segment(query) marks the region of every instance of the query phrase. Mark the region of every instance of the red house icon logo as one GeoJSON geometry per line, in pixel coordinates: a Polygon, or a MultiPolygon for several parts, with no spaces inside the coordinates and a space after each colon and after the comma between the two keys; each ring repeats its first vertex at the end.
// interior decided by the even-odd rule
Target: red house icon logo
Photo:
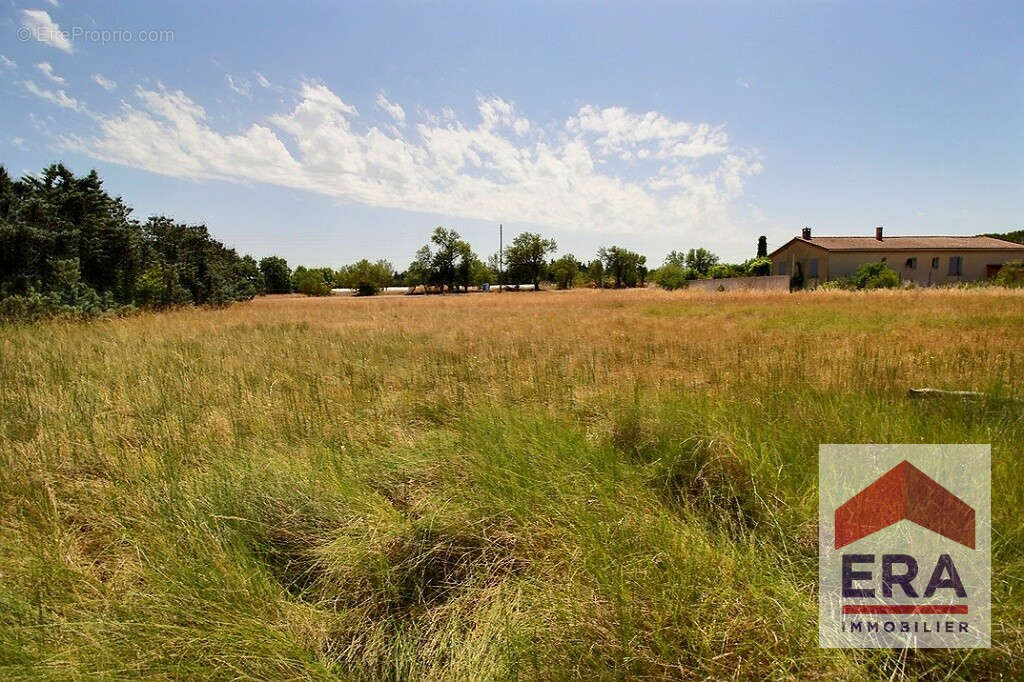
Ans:
{"type": "Polygon", "coordinates": [[[975,510],[912,464],[904,460],[837,508],[834,516],[835,548],[839,549],[902,520],[908,520],[972,549],[975,549],[975,510]]]}

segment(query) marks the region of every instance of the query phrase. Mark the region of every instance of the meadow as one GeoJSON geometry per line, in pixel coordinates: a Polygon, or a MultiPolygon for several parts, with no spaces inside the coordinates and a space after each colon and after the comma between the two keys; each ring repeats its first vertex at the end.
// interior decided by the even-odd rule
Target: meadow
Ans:
{"type": "Polygon", "coordinates": [[[1024,677],[1024,324],[1024,292],[983,290],[702,294],[641,290],[338,298],[267,297],[222,309],[187,309],[104,320],[0,326],[0,676],[8,678],[413,679],[1019,679],[1024,677]],[[817,647],[817,449],[819,443],[991,443],[993,463],[993,648],[986,650],[824,650],[817,647]],[[906,390],[921,386],[982,391],[980,400],[911,400],[906,390]]]}

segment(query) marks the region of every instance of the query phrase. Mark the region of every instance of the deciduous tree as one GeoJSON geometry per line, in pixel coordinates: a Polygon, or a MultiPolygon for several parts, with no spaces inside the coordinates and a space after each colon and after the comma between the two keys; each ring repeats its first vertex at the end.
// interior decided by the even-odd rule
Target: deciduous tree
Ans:
{"type": "Polygon", "coordinates": [[[260,260],[259,266],[264,278],[266,293],[273,294],[278,294],[289,293],[291,290],[291,271],[285,259],[275,256],[269,256],[260,260]]]}
{"type": "Polygon", "coordinates": [[[540,281],[546,267],[546,259],[548,254],[554,252],[557,247],[556,242],[552,239],[546,239],[535,233],[525,232],[516,236],[511,243],[505,250],[505,260],[510,275],[514,283],[526,281],[533,283],[535,289],[539,289],[540,281]]]}

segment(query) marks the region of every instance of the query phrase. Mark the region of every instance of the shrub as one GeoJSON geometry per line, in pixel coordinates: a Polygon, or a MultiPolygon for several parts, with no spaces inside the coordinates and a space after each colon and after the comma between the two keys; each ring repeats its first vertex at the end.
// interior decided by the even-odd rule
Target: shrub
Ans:
{"type": "Polygon", "coordinates": [[[744,277],[749,274],[744,264],[717,264],[709,270],[709,277],[713,279],[718,279],[744,277]]]}
{"type": "Polygon", "coordinates": [[[764,257],[756,257],[745,262],[741,267],[744,269],[747,276],[767,276],[771,274],[772,263],[771,259],[764,257]]]}
{"type": "Polygon", "coordinates": [[[862,264],[853,275],[845,278],[838,278],[822,284],[817,288],[832,290],[836,289],[857,290],[865,290],[885,288],[897,288],[901,286],[899,274],[890,268],[883,262],[862,264]]]}
{"type": "Polygon", "coordinates": [[[697,273],[690,268],[686,268],[674,263],[667,263],[655,271],[653,277],[654,282],[659,286],[668,290],[673,290],[686,287],[690,279],[696,279],[697,273]]]}
{"type": "Polygon", "coordinates": [[[379,290],[374,284],[363,281],[359,281],[355,287],[355,296],[374,296],[379,290]]]}
{"type": "Polygon", "coordinates": [[[1024,264],[1020,261],[1011,261],[1004,264],[1000,269],[994,280],[996,285],[1012,288],[1024,288],[1024,264]]]}
{"type": "Polygon", "coordinates": [[[860,266],[853,276],[854,288],[861,289],[895,288],[900,285],[900,279],[898,273],[891,269],[883,262],[869,263],[860,266]]]}

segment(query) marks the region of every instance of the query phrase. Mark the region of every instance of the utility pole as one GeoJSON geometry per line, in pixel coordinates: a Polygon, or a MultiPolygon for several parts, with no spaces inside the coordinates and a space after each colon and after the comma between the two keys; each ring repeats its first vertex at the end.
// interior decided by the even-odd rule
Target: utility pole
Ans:
{"type": "Polygon", "coordinates": [[[503,228],[502,224],[499,224],[499,274],[498,272],[499,280],[499,293],[503,291],[503,228]]]}

